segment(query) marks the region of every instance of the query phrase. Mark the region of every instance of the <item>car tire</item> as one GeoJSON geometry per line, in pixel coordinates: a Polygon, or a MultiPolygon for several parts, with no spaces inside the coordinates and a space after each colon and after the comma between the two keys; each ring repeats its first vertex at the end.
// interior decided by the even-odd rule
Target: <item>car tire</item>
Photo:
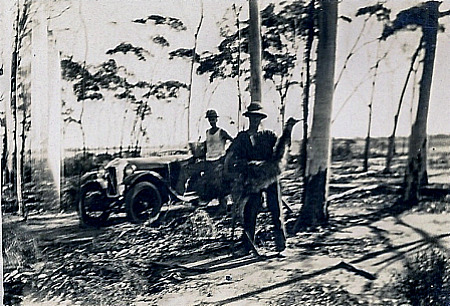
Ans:
{"type": "Polygon", "coordinates": [[[125,202],[126,213],[128,218],[130,222],[135,223],[142,223],[147,221],[151,224],[156,222],[159,217],[162,205],[162,198],[160,192],[156,186],[149,182],[140,182],[135,185],[127,192],[125,202]]]}
{"type": "Polygon", "coordinates": [[[108,219],[109,215],[107,200],[104,190],[99,185],[93,184],[89,184],[82,187],[80,191],[80,197],[79,201],[78,210],[80,221],[82,226],[101,226],[108,219]]]}

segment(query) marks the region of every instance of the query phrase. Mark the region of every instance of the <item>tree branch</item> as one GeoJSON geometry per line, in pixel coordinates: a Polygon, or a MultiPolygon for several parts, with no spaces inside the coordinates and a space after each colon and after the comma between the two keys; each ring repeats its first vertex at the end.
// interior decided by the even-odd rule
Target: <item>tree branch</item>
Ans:
{"type": "Polygon", "coordinates": [[[58,14],[54,16],[50,17],[51,16],[47,17],[47,20],[55,19],[55,18],[59,17],[65,12],[71,8],[71,6],[69,6],[64,9],[58,14]]]}

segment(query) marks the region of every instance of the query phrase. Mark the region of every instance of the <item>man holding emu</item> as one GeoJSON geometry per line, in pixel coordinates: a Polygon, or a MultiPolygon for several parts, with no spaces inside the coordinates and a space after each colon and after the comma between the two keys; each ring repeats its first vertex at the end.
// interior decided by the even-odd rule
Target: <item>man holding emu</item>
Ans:
{"type": "Polygon", "coordinates": [[[259,103],[252,102],[243,115],[249,119],[249,126],[247,130],[240,132],[232,142],[225,155],[224,163],[213,169],[206,171],[202,177],[196,182],[197,188],[193,186],[202,200],[219,199],[231,194],[234,206],[233,213],[233,218],[238,218],[242,225],[244,230],[242,238],[243,248],[239,251],[244,255],[256,250],[254,244],[255,229],[257,215],[262,205],[263,194],[265,193],[266,204],[271,214],[274,227],[274,233],[276,250],[280,252],[284,250],[286,239],[281,204],[282,204],[278,176],[280,172],[280,163],[283,157],[286,145],[290,144],[292,128],[298,121],[292,118],[288,120],[283,130],[282,136],[278,139],[272,131],[266,130],[259,130],[261,121],[267,117],[259,103]]]}
{"type": "Polygon", "coordinates": [[[266,195],[266,204],[271,214],[274,230],[276,250],[280,252],[285,249],[286,236],[282,211],[282,204],[278,176],[280,172],[280,163],[283,157],[286,145],[290,144],[293,126],[299,121],[292,118],[288,120],[283,130],[282,136],[278,139],[271,130],[259,130],[261,121],[267,117],[259,103],[252,102],[243,115],[249,119],[249,128],[239,133],[228,150],[225,158],[224,175],[230,181],[232,198],[235,206],[235,211],[242,223],[244,231],[242,236],[243,244],[242,254],[247,254],[252,250],[256,251],[254,245],[254,240],[257,214],[261,207],[264,191],[266,195]]]}

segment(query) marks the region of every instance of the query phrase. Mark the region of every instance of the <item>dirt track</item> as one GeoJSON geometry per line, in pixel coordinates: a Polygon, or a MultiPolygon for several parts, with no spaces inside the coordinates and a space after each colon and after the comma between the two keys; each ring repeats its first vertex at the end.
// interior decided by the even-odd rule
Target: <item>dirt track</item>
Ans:
{"type": "MultiPolygon", "coordinates": [[[[174,209],[159,228],[130,224],[121,216],[114,217],[110,225],[102,228],[80,228],[76,213],[62,214],[30,215],[28,222],[5,222],[4,227],[12,226],[36,242],[36,262],[32,267],[23,269],[11,279],[22,277],[26,281],[24,305],[59,304],[85,304],[200,305],[204,304],[261,305],[396,305],[401,301],[390,287],[395,273],[401,272],[405,260],[420,250],[434,247],[448,253],[450,248],[448,202],[427,202],[416,212],[411,211],[398,215],[393,214],[388,208],[397,196],[392,191],[370,187],[374,181],[379,183],[396,181],[395,176],[383,177],[377,171],[364,175],[349,172],[336,175],[330,190],[335,194],[353,190],[343,197],[337,197],[330,205],[330,224],[316,232],[304,232],[288,238],[288,248],[282,257],[274,256],[267,213],[260,214],[257,238],[257,243],[262,253],[270,256],[264,259],[251,257],[234,258],[229,254],[230,222],[229,217],[217,218],[200,208],[174,209]],[[443,212],[432,208],[439,205],[448,210],[443,212]],[[371,188],[355,190],[363,185],[371,188]]],[[[295,179],[295,173],[287,171],[283,176],[283,198],[294,212],[299,211],[299,186],[295,179]]]]}

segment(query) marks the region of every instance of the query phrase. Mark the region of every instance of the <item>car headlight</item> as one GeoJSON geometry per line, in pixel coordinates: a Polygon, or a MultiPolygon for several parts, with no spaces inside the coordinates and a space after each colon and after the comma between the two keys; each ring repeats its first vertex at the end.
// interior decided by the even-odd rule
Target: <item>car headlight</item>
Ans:
{"type": "Polygon", "coordinates": [[[100,169],[97,173],[97,178],[104,178],[106,174],[106,170],[104,169],[100,169]]]}
{"type": "Polygon", "coordinates": [[[124,177],[126,177],[132,174],[133,174],[136,169],[136,166],[131,164],[127,164],[124,169],[124,177]]]}

